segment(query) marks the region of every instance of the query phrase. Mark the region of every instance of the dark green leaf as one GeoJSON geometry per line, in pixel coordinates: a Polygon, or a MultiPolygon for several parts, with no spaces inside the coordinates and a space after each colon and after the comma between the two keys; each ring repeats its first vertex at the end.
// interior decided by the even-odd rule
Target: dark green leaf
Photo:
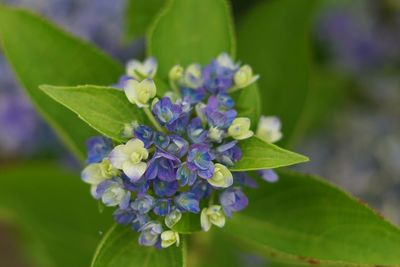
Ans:
{"type": "Polygon", "coordinates": [[[132,39],[139,37],[144,35],[149,26],[154,19],[156,15],[166,3],[166,0],[128,0],[126,4],[125,13],[125,22],[126,32],[127,38],[132,39]]]}
{"type": "Polygon", "coordinates": [[[235,101],[235,108],[238,113],[238,117],[248,117],[251,121],[251,126],[254,131],[257,126],[261,112],[261,97],[259,91],[258,85],[255,83],[251,85],[238,91],[233,93],[232,96],[235,101]]]}
{"type": "Polygon", "coordinates": [[[0,205],[1,215],[9,214],[24,236],[23,249],[33,258],[31,263],[39,267],[45,266],[52,267],[84,267],[89,266],[91,258],[100,239],[100,233],[110,227],[112,218],[109,213],[99,214],[96,201],[91,198],[88,186],[81,182],[78,174],[67,170],[55,164],[43,163],[27,163],[11,167],[2,168],[0,178],[0,205]]]}
{"type": "Polygon", "coordinates": [[[94,267],[146,267],[182,267],[186,265],[186,245],[184,239],[178,248],[174,245],[168,248],[160,250],[150,247],[145,247],[138,244],[138,234],[132,231],[129,227],[116,225],[110,229],[99,245],[91,266],[94,267]]]}
{"type": "Polygon", "coordinates": [[[123,91],[108,87],[102,87],[89,85],[74,87],[61,87],[44,85],[39,87],[52,98],[77,114],[92,127],[97,130],[102,134],[118,141],[123,141],[121,134],[125,124],[128,124],[135,120],[142,124],[147,121],[146,116],[142,110],[129,102],[123,91]]]}
{"type": "Polygon", "coordinates": [[[230,9],[226,0],[171,0],[162,12],[149,32],[148,41],[148,50],[149,54],[157,58],[159,65],[158,75],[162,78],[166,78],[171,67],[176,64],[187,65],[194,62],[205,64],[222,52],[227,52],[234,56],[235,50],[234,36],[230,9]]]}
{"type": "Polygon", "coordinates": [[[267,143],[256,137],[252,137],[250,138],[239,142],[239,146],[241,149],[243,154],[242,159],[235,164],[230,170],[233,171],[245,171],[265,169],[269,169],[287,166],[299,163],[308,161],[308,158],[299,154],[283,149],[273,144],[267,143]]]}
{"type": "Polygon", "coordinates": [[[233,219],[228,221],[224,229],[244,246],[254,249],[266,257],[271,257],[275,260],[323,266],[400,266],[400,230],[386,221],[362,202],[353,198],[329,184],[315,177],[288,172],[279,172],[280,181],[272,184],[263,183],[260,188],[248,192],[249,202],[248,208],[242,212],[235,214],[233,219]]]}
{"type": "Polygon", "coordinates": [[[257,5],[248,12],[238,25],[238,56],[240,60],[251,65],[256,73],[260,74],[259,86],[263,104],[262,108],[263,114],[279,116],[282,120],[284,137],[282,142],[286,144],[299,133],[298,125],[302,119],[309,92],[309,73],[310,65],[309,40],[310,24],[316,0],[280,0],[278,1],[266,1],[257,5]]]}
{"type": "Polygon", "coordinates": [[[37,87],[41,84],[68,85],[90,84],[107,85],[115,83],[123,72],[122,67],[93,47],[68,34],[41,18],[27,11],[0,6],[0,39],[4,52],[19,80],[41,113],[53,126],[58,133],[72,150],[83,160],[85,153],[84,141],[89,137],[96,133],[71,112],[48,97],[37,87]]]}

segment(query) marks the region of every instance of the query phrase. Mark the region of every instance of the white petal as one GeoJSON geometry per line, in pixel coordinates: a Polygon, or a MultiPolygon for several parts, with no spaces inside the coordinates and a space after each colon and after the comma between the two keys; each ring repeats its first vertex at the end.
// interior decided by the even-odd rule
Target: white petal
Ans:
{"type": "Polygon", "coordinates": [[[204,208],[201,213],[201,219],[200,217],[201,222],[201,226],[204,232],[205,231],[209,231],[209,230],[211,227],[211,222],[209,220],[207,213],[207,208],[204,208]]]}
{"type": "Polygon", "coordinates": [[[153,80],[151,79],[146,79],[141,82],[140,86],[142,86],[149,92],[149,96],[150,98],[154,98],[156,94],[156,86],[153,80]]]}
{"type": "Polygon", "coordinates": [[[129,155],[126,150],[125,145],[118,145],[111,151],[109,155],[109,159],[113,167],[118,169],[122,169],[123,163],[129,160],[129,155]]]}
{"type": "Polygon", "coordinates": [[[147,168],[147,164],[143,162],[136,164],[128,161],[123,164],[123,172],[134,182],[140,179],[145,172],[147,168]]]}
{"type": "Polygon", "coordinates": [[[99,163],[95,163],[88,165],[82,172],[81,176],[83,181],[89,184],[95,185],[100,183],[101,182],[106,179],[102,174],[101,168],[101,164],[99,163]]]}
{"type": "Polygon", "coordinates": [[[126,83],[124,89],[125,94],[129,101],[130,102],[134,104],[136,103],[137,95],[137,86],[139,86],[139,82],[131,79],[131,80],[126,81],[126,83]]]}
{"type": "Polygon", "coordinates": [[[140,152],[144,149],[144,145],[143,141],[140,140],[135,138],[128,141],[125,146],[125,150],[128,155],[130,155],[134,152],[140,152]]]}

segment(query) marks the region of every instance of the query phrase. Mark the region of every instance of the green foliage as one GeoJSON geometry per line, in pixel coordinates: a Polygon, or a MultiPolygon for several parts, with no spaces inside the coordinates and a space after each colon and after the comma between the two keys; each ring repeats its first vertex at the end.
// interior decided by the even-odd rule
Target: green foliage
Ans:
{"type": "Polygon", "coordinates": [[[225,0],[170,0],[168,4],[156,20],[148,35],[148,53],[157,58],[159,65],[158,75],[162,78],[166,78],[171,67],[176,64],[180,64],[184,66],[194,62],[205,64],[222,52],[227,52],[234,56],[235,48],[233,28],[231,20],[229,6],[225,0]]]}
{"type": "Polygon", "coordinates": [[[187,213],[183,213],[182,216],[181,220],[172,227],[173,230],[180,233],[185,234],[189,234],[195,232],[201,231],[200,219],[200,215],[199,214],[187,213]]]}
{"type": "Polygon", "coordinates": [[[246,171],[264,169],[268,169],[282,167],[308,161],[308,158],[299,154],[283,149],[273,144],[267,143],[256,137],[252,137],[248,139],[243,140],[238,143],[241,149],[243,154],[242,159],[233,166],[230,170],[233,171],[246,171]]]}
{"type": "Polygon", "coordinates": [[[99,232],[103,231],[111,225],[111,217],[108,213],[100,214],[97,208],[97,204],[91,197],[89,193],[89,187],[81,182],[75,173],[64,169],[59,165],[47,163],[34,163],[30,162],[18,165],[1,170],[0,183],[0,221],[5,213],[12,217],[24,236],[24,249],[34,260],[35,266],[56,267],[84,267],[88,266],[100,237],[99,232]]]}
{"type": "Polygon", "coordinates": [[[37,86],[46,83],[56,85],[71,85],[88,84],[107,85],[115,83],[123,70],[118,64],[91,46],[73,37],[41,18],[27,11],[0,6],[0,40],[5,54],[19,80],[41,113],[75,153],[83,160],[86,139],[96,133],[78,118],[74,114],[45,95],[37,86]]]}
{"type": "Polygon", "coordinates": [[[316,0],[281,0],[279,1],[265,1],[255,6],[239,21],[237,33],[238,37],[238,59],[252,66],[255,72],[260,74],[259,86],[263,104],[262,109],[264,115],[276,115],[282,119],[284,136],[281,144],[287,144],[295,139],[302,127],[298,128],[302,121],[309,91],[310,55],[309,51],[308,34],[316,0]]]}
{"type": "Polygon", "coordinates": [[[121,267],[119,266],[130,267],[181,267],[186,266],[186,249],[185,240],[182,240],[183,244],[181,244],[179,248],[174,245],[166,249],[158,250],[152,247],[145,247],[138,244],[138,234],[133,232],[129,227],[115,225],[115,226],[110,229],[98,247],[92,263],[91,267],[121,267]]]}
{"type": "Polygon", "coordinates": [[[167,0],[128,0],[126,3],[125,13],[125,17],[126,37],[129,39],[133,39],[141,36],[145,34],[149,26],[156,15],[165,4],[167,0]]]}
{"type": "Polygon", "coordinates": [[[261,112],[262,107],[261,98],[259,90],[258,84],[255,83],[251,85],[238,91],[233,93],[232,96],[235,102],[235,108],[238,113],[238,117],[246,117],[250,118],[251,122],[251,126],[253,130],[256,130],[261,112]]]}
{"type": "Polygon", "coordinates": [[[347,194],[316,177],[288,172],[279,172],[280,182],[272,184],[262,184],[260,188],[248,192],[250,206],[245,210],[236,214],[232,220],[227,222],[224,230],[245,246],[253,249],[265,256],[277,260],[298,263],[317,264],[321,266],[397,266],[400,262],[400,230],[386,221],[360,201],[352,198],[347,194]]]}
{"type": "Polygon", "coordinates": [[[128,124],[135,120],[140,123],[147,123],[147,118],[143,111],[129,102],[124,92],[113,88],[88,85],[75,87],[61,87],[44,85],[39,87],[47,94],[55,100],[80,116],[84,121],[104,135],[119,141],[123,141],[121,134],[125,124],[128,124]]]}

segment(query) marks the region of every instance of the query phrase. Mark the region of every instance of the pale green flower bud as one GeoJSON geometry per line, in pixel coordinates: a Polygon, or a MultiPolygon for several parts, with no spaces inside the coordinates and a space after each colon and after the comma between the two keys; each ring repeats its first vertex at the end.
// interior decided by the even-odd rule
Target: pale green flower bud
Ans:
{"type": "Polygon", "coordinates": [[[125,123],[121,133],[122,137],[126,138],[130,138],[134,137],[133,131],[139,126],[138,122],[136,120],[129,123],[125,123]]]}
{"type": "Polygon", "coordinates": [[[183,67],[179,65],[175,65],[174,68],[173,66],[169,72],[169,79],[172,81],[177,81],[181,79],[183,75],[184,71],[183,67]]]}
{"type": "Polygon", "coordinates": [[[201,218],[200,218],[203,231],[209,231],[212,225],[213,224],[221,228],[225,225],[225,216],[223,213],[222,207],[219,205],[213,205],[208,208],[204,208],[201,213],[201,218]]]}
{"type": "Polygon", "coordinates": [[[251,122],[250,119],[241,117],[243,118],[238,118],[234,119],[231,125],[228,129],[228,134],[234,138],[234,139],[241,140],[249,138],[255,134],[250,130],[250,126],[251,122]]]}
{"type": "Polygon", "coordinates": [[[207,179],[208,183],[216,187],[225,188],[230,187],[233,183],[233,178],[232,174],[227,167],[219,163],[215,164],[214,172],[213,176],[209,179],[207,179]]]}
{"type": "Polygon", "coordinates": [[[172,228],[175,224],[179,222],[182,216],[182,213],[178,210],[174,209],[176,210],[171,211],[168,215],[166,215],[165,219],[165,223],[167,227],[172,228]]]}
{"type": "Polygon", "coordinates": [[[93,163],[88,165],[82,172],[81,176],[83,181],[89,184],[93,185],[97,185],[103,181],[111,178],[118,175],[119,171],[112,166],[109,160],[110,159],[105,158],[99,163],[93,163]]]}
{"type": "Polygon", "coordinates": [[[186,69],[183,78],[183,84],[188,87],[191,88],[197,88],[201,86],[203,82],[202,77],[202,73],[201,66],[198,64],[190,64],[186,69]]]}
{"type": "Polygon", "coordinates": [[[205,104],[201,102],[197,104],[196,103],[195,110],[197,117],[199,117],[203,123],[203,124],[207,122],[207,119],[205,113],[206,104],[205,104]]]}
{"type": "Polygon", "coordinates": [[[243,88],[248,86],[256,81],[259,77],[259,75],[253,75],[253,73],[252,68],[248,65],[244,65],[236,72],[234,76],[234,80],[236,88],[243,88]]]}
{"type": "Polygon", "coordinates": [[[152,78],[155,76],[157,69],[157,63],[155,59],[156,58],[147,58],[143,63],[137,60],[132,60],[127,63],[126,70],[128,76],[132,77],[136,80],[140,81],[147,78],[152,78]]]}
{"type": "Polygon", "coordinates": [[[274,116],[261,116],[259,122],[258,127],[256,133],[257,137],[258,137],[266,142],[271,143],[277,142],[278,141],[282,138],[281,125],[280,119],[274,116]]]}
{"type": "Polygon", "coordinates": [[[169,230],[162,232],[161,235],[161,244],[162,248],[166,248],[176,243],[177,248],[178,247],[180,242],[179,234],[176,232],[169,230]]]}
{"type": "Polygon", "coordinates": [[[149,100],[155,97],[156,95],[156,87],[154,81],[150,79],[146,79],[140,82],[139,82],[135,80],[128,80],[126,83],[124,90],[127,97],[130,102],[137,105],[139,107],[149,107],[149,100]]]}
{"type": "Polygon", "coordinates": [[[224,131],[216,127],[210,127],[208,134],[208,137],[213,141],[217,142],[221,142],[222,139],[224,135],[224,131]]]}

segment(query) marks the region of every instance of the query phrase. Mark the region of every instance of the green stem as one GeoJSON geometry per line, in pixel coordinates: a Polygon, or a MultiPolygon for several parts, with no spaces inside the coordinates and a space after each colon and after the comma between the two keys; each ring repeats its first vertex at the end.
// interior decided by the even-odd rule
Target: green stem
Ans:
{"type": "Polygon", "coordinates": [[[208,205],[209,207],[213,205],[214,204],[215,194],[216,196],[216,191],[214,190],[211,194],[210,198],[209,199],[208,205]]]}
{"type": "Polygon", "coordinates": [[[182,97],[181,96],[179,89],[174,81],[170,81],[170,85],[174,92],[176,93],[178,97],[182,97]]]}
{"type": "Polygon", "coordinates": [[[144,107],[143,109],[145,113],[153,125],[159,132],[163,132],[164,133],[166,132],[157,121],[152,113],[148,107],[144,107]]]}
{"type": "Polygon", "coordinates": [[[242,89],[243,89],[243,87],[239,87],[233,86],[232,88],[228,90],[229,95],[230,94],[242,89]]]}

